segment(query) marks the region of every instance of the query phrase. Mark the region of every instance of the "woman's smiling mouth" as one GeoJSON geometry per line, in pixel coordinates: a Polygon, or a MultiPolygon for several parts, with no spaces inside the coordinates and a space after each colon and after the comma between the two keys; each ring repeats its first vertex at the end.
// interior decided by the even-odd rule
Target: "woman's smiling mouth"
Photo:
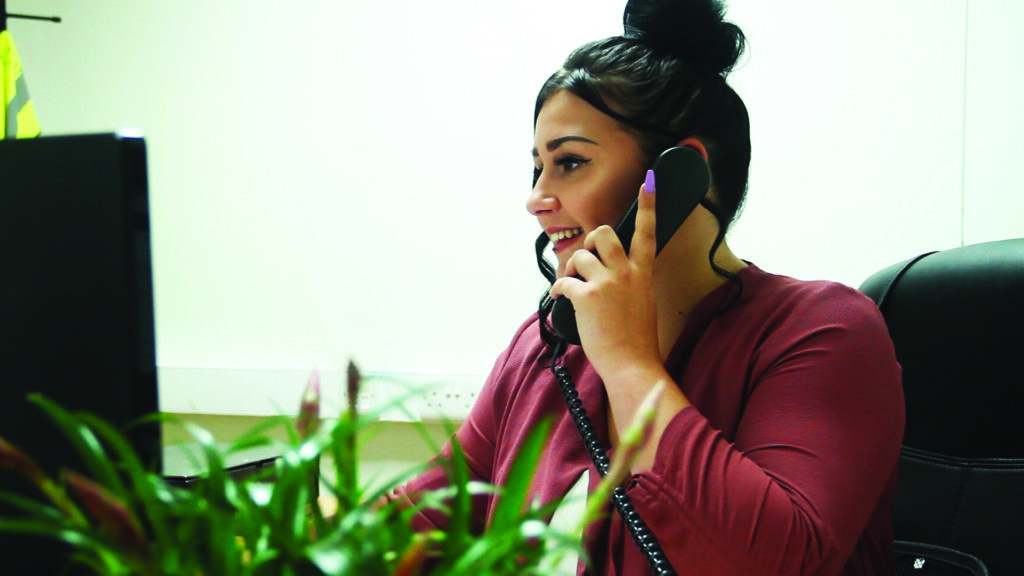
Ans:
{"type": "Polygon", "coordinates": [[[549,237],[554,246],[556,252],[562,249],[567,244],[575,238],[583,234],[583,228],[580,227],[557,230],[549,233],[549,237]]]}

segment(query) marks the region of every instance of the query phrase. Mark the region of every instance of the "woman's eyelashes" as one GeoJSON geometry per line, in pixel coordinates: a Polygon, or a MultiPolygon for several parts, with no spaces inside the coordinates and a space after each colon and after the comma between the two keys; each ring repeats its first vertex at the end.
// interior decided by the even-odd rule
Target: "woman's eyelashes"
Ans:
{"type": "MultiPolygon", "coordinates": [[[[578,156],[576,155],[568,154],[556,158],[553,163],[559,170],[563,174],[568,174],[578,169],[591,161],[591,159],[578,156]]],[[[535,187],[543,170],[543,166],[535,166],[533,174],[533,184],[535,187]]]]}
{"type": "Polygon", "coordinates": [[[555,159],[555,165],[561,168],[563,172],[571,172],[591,161],[588,159],[573,155],[566,155],[555,159]]]}

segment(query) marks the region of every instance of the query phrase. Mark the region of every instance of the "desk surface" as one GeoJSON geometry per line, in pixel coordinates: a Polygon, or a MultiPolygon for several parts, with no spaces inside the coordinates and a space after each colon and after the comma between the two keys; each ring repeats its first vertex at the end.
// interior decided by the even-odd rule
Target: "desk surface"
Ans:
{"type": "MultiPolygon", "coordinates": [[[[199,480],[206,471],[205,459],[200,443],[183,443],[163,447],[163,475],[168,482],[179,484],[186,484],[199,480]]],[[[227,453],[230,444],[216,444],[224,460],[225,467],[231,476],[248,475],[271,465],[280,455],[280,449],[273,446],[261,446],[235,452],[227,453]]]]}

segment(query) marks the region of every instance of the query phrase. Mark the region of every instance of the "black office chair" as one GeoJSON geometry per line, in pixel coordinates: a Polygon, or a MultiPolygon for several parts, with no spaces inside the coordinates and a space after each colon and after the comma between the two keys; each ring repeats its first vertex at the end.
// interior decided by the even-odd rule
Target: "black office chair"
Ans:
{"type": "Polygon", "coordinates": [[[907,416],[894,521],[899,574],[964,576],[971,575],[1011,576],[1024,574],[1024,403],[1019,401],[1024,385],[1024,238],[971,245],[922,255],[881,270],[864,282],[860,289],[879,305],[888,325],[902,369],[907,416]]]}

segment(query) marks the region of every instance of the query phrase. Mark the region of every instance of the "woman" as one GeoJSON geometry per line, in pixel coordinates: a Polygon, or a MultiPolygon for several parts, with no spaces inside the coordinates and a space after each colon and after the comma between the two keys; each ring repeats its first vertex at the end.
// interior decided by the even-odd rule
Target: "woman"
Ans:
{"type": "MultiPolygon", "coordinates": [[[[581,483],[593,489],[598,474],[566,409],[552,365],[563,367],[573,380],[600,441],[612,450],[645,394],[660,382],[668,385],[656,410],[653,431],[624,485],[626,495],[678,574],[760,574],[881,575],[893,571],[891,519],[903,415],[899,370],[884,322],[872,302],[851,288],[828,282],[803,282],[766,272],[732,254],[724,237],[745,196],[750,149],[746,107],[724,79],[744,48],[742,31],[724,20],[721,5],[713,0],[630,1],[625,12],[625,34],[579,47],[539,91],[535,114],[534,186],[526,205],[545,231],[538,243],[538,261],[553,284],[538,313],[525,322],[499,359],[467,421],[456,434],[476,478],[501,485],[522,439],[541,418],[554,414],[556,425],[533,486],[535,499],[554,502],[581,483]],[[706,196],[656,258],[653,239],[654,209],[660,190],[644,176],[660,151],[679,144],[691,147],[707,158],[713,182],[706,196]],[[547,322],[552,298],[569,298],[575,307],[582,346],[563,346],[547,322]],[[639,204],[636,232],[627,255],[612,228],[635,198],[639,204]],[[540,253],[551,242],[558,266],[547,265],[540,253]]],[[[586,533],[594,574],[644,574],[651,568],[618,513],[586,533]]],[[[409,489],[430,488],[445,482],[439,469],[413,481],[409,489]]],[[[444,519],[427,514],[417,519],[424,526],[441,526],[444,519]]],[[[493,501],[479,501],[480,521],[486,522],[493,501]]]]}

